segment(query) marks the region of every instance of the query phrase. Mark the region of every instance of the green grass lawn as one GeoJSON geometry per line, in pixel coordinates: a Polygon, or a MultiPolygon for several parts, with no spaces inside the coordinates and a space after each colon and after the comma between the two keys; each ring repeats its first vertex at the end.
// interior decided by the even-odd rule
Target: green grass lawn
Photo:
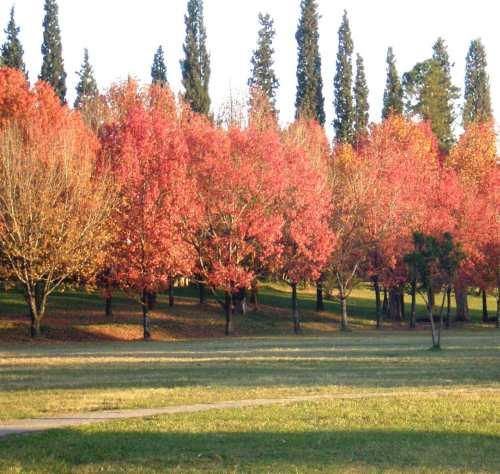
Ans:
{"type": "Polygon", "coordinates": [[[284,397],[301,394],[355,393],[367,396],[358,400],[336,400],[157,417],[11,437],[0,440],[0,472],[314,472],[497,472],[500,465],[500,333],[494,330],[470,331],[446,331],[442,353],[431,352],[428,333],[386,332],[336,333],[328,337],[272,337],[180,342],[120,343],[86,343],[14,345],[0,349],[0,414],[3,419],[43,416],[55,413],[116,408],[147,407],[255,398],[284,397]],[[388,398],[370,398],[370,394],[381,391],[394,393],[388,398]],[[435,394],[444,387],[448,394],[435,394]]]}

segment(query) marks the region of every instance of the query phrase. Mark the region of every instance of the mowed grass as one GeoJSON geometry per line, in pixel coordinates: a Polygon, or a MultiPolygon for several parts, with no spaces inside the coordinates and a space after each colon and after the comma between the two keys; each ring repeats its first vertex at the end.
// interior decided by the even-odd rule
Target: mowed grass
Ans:
{"type": "Polygon", "coordinates": [[[500,387],[500,331],[493,329],[481,331],[447,331],[443,338],[444,352],[429,351],[430,335],[422,331],[417,333],[399,332],[376,333],[372,331],[346,335],[339,333],[329,337],[303,337],[238,338],[212,341],[128,343],[72,343],[56,345],[16,345],[0,350],[0,419],[27,418],[79,411],[125,408],[152,407],[230,400],[277,397],[307,394],[370,392],[382,390],[432,390],[438,388],[471,388],[500,387]]]}
{"type": "Polygon", "coordinates": [[[500,461],[500,332],[493,329],[476,331],[456,330],[445,332],[443,352],[429,351],[430,337],[427,332],[366,331],[322,337],[292,337],[242,338],[181,342],[115,343],[110,342],[27,345],[13,345],[0,350],[0,414],[3,419],[41,416],[89,410],[161,406],[230,400],[292,396],[302,394],[355,394],[362,399],[340,399],[253,408],[223,410],[122,421],[28,435],[17,435],[0,440],[0,472],[83,472],[277,472],[498,472],[500,461]],[[373,398],[382,392],[390,395],[373,398]]]}

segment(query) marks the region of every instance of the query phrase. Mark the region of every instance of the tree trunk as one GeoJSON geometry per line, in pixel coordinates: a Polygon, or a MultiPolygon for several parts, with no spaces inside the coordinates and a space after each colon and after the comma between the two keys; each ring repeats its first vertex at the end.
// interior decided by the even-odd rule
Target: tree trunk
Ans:
{"type": "Polygon", "coordinates": [[[317,281],[316,286],[316,311],[324,311],[323,289],[323,282],[321,278],[317,281]]]}
{"type": "Polygon", "coordinates": [[[455,320],[460,321],[469,321],[468,294],[468,288],[460,283],[455,286],[456,310],[456,315],[455,320]]]}
{"type": "Polygon", "coordinates": [[[340,294],[341,317],[341,330],[345,331],[346,330],[348,329],[348,325],[347,306],[347,299],[343,291],[341,291],[340,294]]]}
{"type": "Polygon", "coordinates": [[[150,293],[145,289],[143,291],[141,303],[142,303],[143,323],[143,334],[144,340],[148,340],[151,338],[150,321],[149,315],[148,298],[150,293]]]}
{"type": "Polygon", "coordinates": [[[205,289],[204,284],[200,282],[199,284],[198,282],[199,298],[199,304],[204,304],[205,302],[205,289]]]}
{"type": "Polygon", "coordinates": [[[402,286],[400,289],[400,306],[401,318],[402,320],[406,320],[405,301],[405,294],[404,289],[402,286]]]}
{"type": "Polygon", "coordinates": [[[112,298],[111,294],[108,293],[105,298],[105,315],[107,319],[113,320],[112,300],[112,298]]]}
{"type": "Polygon", "coordinates": [[[411,284],[411,303],[410,324],[410,328],[414,329],[416,326],[416,282],[414,279],[411,284]]]}
{"type": "Polygon", "coordinates": [[[381,299],[380,285],[379,283],[378,276],[374,276],[373,279],[374,289],[375,293],[376,313],[376,325],[377,329],[381,329],[383,324],[382,316],[381,299]]]}
{"type": "Polygon", "coordinates": [[[390,289],[389,294],[389,318],[393,321],[401,321],[401,301],[399,289],[394,287],[390,289]]]}
{"type": "Polygon", "coordinates": [[[296,334],[300,333],[300,322],[298,309],[297,298],[297,285],[296,283],[292,283],[292,311],[294,326],[294,333],[296,334]]]}
{"type": "Polygon", "coordinates": [[[482,296],[482,321],[485,323],[489,322],[489,317],[487,305],[487,294],[485,289],[483,289],[481,290],[482,296]]]}
{"type": "Polygon", "coordinates": [[[388,315],[388,308],[389,304],[388,303],[388,298],[387,289],[388,288],[384,287],[383,292],[383,300],[382,309],[383,317],[387,317],[388,315]]]}
{"type": "Polygon", "coordinates": [[[440,342],[436,330],[433,311],[434,309],[434,294],[432,290],[433,289],[429,289],[428,294],[428,302],[427,306],[428,312],[428,316],[431,324],[432,338],[432,349],[440,349],[440,342]]]}
{"type": "Polygon", "coordinates": [[[446,329],[449,329],[451,325],[451,293],[452,289],[451,286],[448,286],[446,292],[447,305],[446,322],[446,329]]]}
{"type": "Polygon", "coordinates": [[[250,304],[253,306],[254,311],[258,310],[259,305],[258,304],[258,282],[254,280],[251,284],[250,304]]]}
{"type": "Polygon", "coordinates": [[[147,303],[147,307],[148,311],[152,311],[156,308],[157,294],[156,292],[147,292],[147,297],[146,301],[147,303]]]}
{"type": "Polygon", "coordinates": [[[500,328],[500,287],[497,287],[496,306],[496,328],[500,328]]]}
{"type": "Polygon", "coordinates": [[[169,306],[172,307],[174,306],[174,290],[173,279],[170,279],[169,281],[168,292],[169,302],[169,306]]]}
{"type": "Polygon", "coordinates": [[[225,335],[228,336],[231,334],[232,330],[232,317],[231,319],[232,312],[231,295],[228,291],[225,294],[224,308],[226,320],[225,327],[225,335]]]}
{"type": "Polygon", "coordinates": [[[37,338],[41,336],[41,321],[44,315],[45,309],[45,305],[44,286],[43,282],[37,282],[29,292],[26,287],[26,299],[29,307],[30,323],[30,334],[31,338],[37,338]]]}

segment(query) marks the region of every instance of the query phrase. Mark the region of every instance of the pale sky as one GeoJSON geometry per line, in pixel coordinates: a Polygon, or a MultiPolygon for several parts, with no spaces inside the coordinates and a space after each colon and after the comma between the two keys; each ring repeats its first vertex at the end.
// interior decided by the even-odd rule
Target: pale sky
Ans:
{"type": "MultiPolygon", "coordinates": [[[[393,45],[400,74],[410,69],[417,62],[430,56],[433,43],[441,35],[447,42],[451,59],[455,62],[452,77],[463,93],[465,58],[471,39],[480,37],[486,47],[494,113],[500,111],[500,11],[495,0],[419,0],[415,2],[400,0],[319,0],[320,19],[320,47],[328,131],[331,136],[333,113],[333,81],[337,48],[337,33],[343,10],[347,9],[356,51],[364,57],[370,95],[370,120],[379,121],[386,74],[385,58],[387,47],[393,45]]],[[[150,70],[155,49],[161,44],[166,54],[168,79],[175,93],[182,90],[179,64],[184,38],[184,17],[187,0],[58,0],[65,66],[68,77],[68,100],[73,103],[77,78],[75,73],[80,67],[84,47],[88,47],[91,61],[101,91],[113,82],[131,75],[145,82],[150,81],[150,70]]],[[[281,122],[285,124],[293,120],[296,85],[296,34],[300,0],[205,0],[205,17],[212,72],[210,86],[212,109],[216,112],[229,93],[246,94],[246,85],[250,72],[250,58],[256,43],[258,26],[257,15],[259,11],[269,12],[274,19],[277,32],[275,43],[275,68],[281,84],[278,97],[281,122]]],[[[21,37],[31,80],[37,79],[41,65],[43,0],[0,0],[0,29],[5,28],[12,3],[16,8],[16,20],[21,29],[21,37]]]]}

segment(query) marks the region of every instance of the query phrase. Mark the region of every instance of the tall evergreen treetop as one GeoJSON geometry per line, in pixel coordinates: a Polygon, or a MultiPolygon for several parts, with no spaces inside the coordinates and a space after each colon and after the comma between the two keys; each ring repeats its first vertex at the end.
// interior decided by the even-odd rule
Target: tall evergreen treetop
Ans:
{"type": "Polygon", "coordinates": [[[354,125],[355,115],[352,92],[352,81],[353,77],[352,66],[353,43],[346,10],[344,12],[342,22],[338,32],[338,39],[339,43],[337,55],[336,68],[336,72],[334,80],[334,104],[336,117],[333,123],[337,140],[344,143],[354,143],[354,125]]]}
{"type": "Polygon", "coordinates": [[[252,69],[251,76],[248,81],[249,87],[260,89],[268,98],[274,110],[276,102],[276,92],[279,86],[279,82],[273,67],[274,63],[273,54],[274,56],[273,41],[275,36],[274,23],[269,14],[265,14],[259,13],[258,19],[261,27],[258,33],[257,49],[255,50],[251,59],[252,69]]]}
{"type": "Polygon", "coordinates": [[[157,85],[164,86],[168,85],[167,76],[167,70],[162,46],[160,45],[155,53],[151,70],[152,83],[157,85]]]}
{"type": "Polygon", "coordinates": [[[366,133],[368,128],[369,118],[369,107],[368,96],[369,92],[366,79],[363,58],[357,53],[356,62],[356,75],[354,87],[355,111],[355,118],[354,123],[355,137],[357,138],[366,133]]]}
{"type": "Polygon", "coordinates": [[[195,112],[208,115],[210,110],[209,84],[210,74],[210,60],[206,45],[206,32],[204,24],[203,9],[203,0],[188,0],[187,11],[185,18],[186,34],[184,46],[185,59],[181,60],[182,80],[185,91],[185,98],[195,112]]]}
{"type": "Polygon", "coordinates": [[[43,23],[43,43],[41,49],[43,59],[41,72],[39,78],[52,86],[62,102],[65,102],[66,90],[66,76],[62,54],[62,46],[60,30],[58,19],[58,6],[55,0],[45,0],[44,11],[45,9],[45,17],[43,23]]]}
{"type": "Polygon", "coordinates": [[[12,6],[10,13],[10,19],[6,29],[5,28],[6,40],[1,49],[1,58],[0,62],[3,66],[17,69],[23,72],[27,77],[27,73],[23,57],[24,51],[21,43],[19,37],[20,28],[15,24],[15,8],[12,6]]]}
{"type": "Polygon", "coordinates": [[[487,64],[485,49],[479,38],[471,42],[466,59],[465,89],[464,94],[465,101],[463,113],[463,125],[466,126],[472,122],[483,122],[489,120],[492,114],[489,79],[488,74],[486,70],[487,64]]]}
{"type": "Polygon", "coordinates": [[[388,118],[391,114],[403,114],[403,90],[396,66],[395,57],[392,47],[388,47],[387,56],[386,60],[387,64],[387,77],[383,100],[382,118],[384,119],[388,118]]]}
{"type": "Polygon", "coordinates": [[[93,69],[89,61],[88,49],[85,47],[84,54],[84,59],[80,71],[76,73],[79,77],[79,81],[76,88],[77,96],[74,105],[76,109],[81,107],[90,100],[98,96],[99,92],[95,78],[93,69]]]}
{"type": "Polygon", "coordinates": [[[318,26],[319,18],[317,0],[301,0],[301,14],[296,35],[298,50],[297,80],[296,107],[296,118],[302,117],[317,120],[322,126],[325,122],[324,102],[323,89],[323,82],[321,72],[321,58],[319,50],[319,33],[318,26]]]}
{"type": "Polygon", "coordinates": [[[406,107],[408,113],[417,115],[424,120],[429,121],[433,131],[437,137],[442,151],[448,152],[454,143],[453,124],[456,118],[455,109],[455,103],[459,95],[459,89],[452,84],[451,73],[451,67],[445,41],[439,38],[433,48],[433,54],[432,58],[417,64],[414,68],[403,76],[403,83],[407,102],[406,107]]]}

